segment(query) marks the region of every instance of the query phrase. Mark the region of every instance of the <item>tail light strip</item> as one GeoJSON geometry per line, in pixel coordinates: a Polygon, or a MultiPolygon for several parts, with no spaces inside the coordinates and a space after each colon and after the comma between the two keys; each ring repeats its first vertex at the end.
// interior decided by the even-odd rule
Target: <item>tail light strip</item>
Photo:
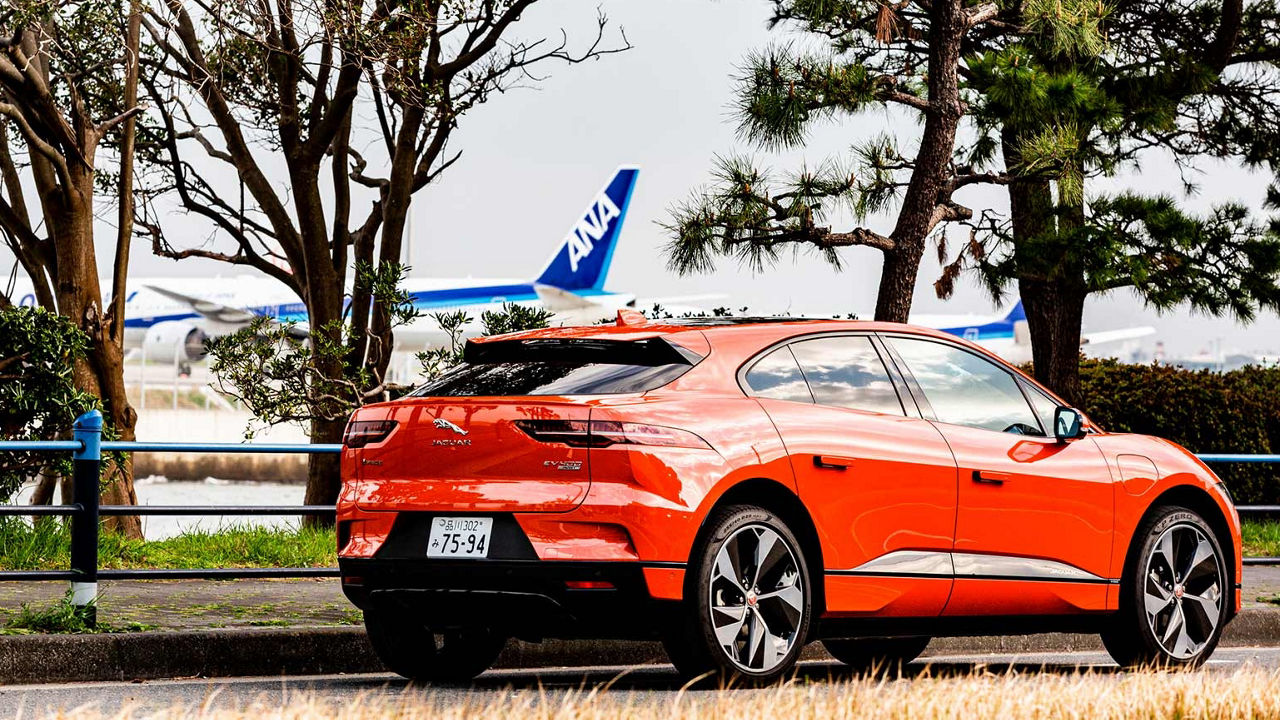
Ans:
{"type": "Polygon", "coordinates": [[[614,421],[548,420],[516,420],[515,425],[533,438],[542,442],[564,444],[573,447],[602,448],[617,445],[629,445],[713,449],[706,441],[696,434],[686,430],[664,426],[614,421]]]}
{"type": "Polygon", "coordinates": [[[360,448],[370,444],[380,442],[388,437],[397,425],[396,421],[388,420],[366,421],[357,421],[353,420],[348,423],[344,432],[343,445],[349,448],[360,448]]]}

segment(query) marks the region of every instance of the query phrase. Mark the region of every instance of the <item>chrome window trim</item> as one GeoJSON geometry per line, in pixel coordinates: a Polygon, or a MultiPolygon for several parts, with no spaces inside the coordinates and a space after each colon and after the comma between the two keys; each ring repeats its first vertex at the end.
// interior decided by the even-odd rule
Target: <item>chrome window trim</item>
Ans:
{"type": "Polygon", "coordinates": [[[880,556],[851,569],[824,570],[826,574],[860,576],[925,577],[964,579],[989,579],[1089,583],[1115,583],[1120,581],[1101,577],[1069,564],[1048,559],[996,554],[910,550],[898,550],[880,556]]]}

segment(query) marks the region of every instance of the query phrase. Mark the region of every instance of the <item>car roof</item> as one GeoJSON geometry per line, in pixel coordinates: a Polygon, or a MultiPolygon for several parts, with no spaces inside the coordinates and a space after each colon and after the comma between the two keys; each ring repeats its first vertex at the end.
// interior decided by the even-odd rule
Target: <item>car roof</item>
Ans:
{"type": "Polygon", "coordinates": [[[723,354],[731,366],[743,362],[771,345],[819,333],[860,332],[900,333],[936,339],[967,348],[1014,372],[1052,398],[1059,398],[1020,369],[986,349],[961,337],[937,329],[907,324],[874,321],[803,318],[765,318],[753,317],[737,318],[731,323],[715,317],[672,320],[637,321],[626,324],[613,323],[584,326],[567,326],[537,329],[506,334],[473,338],[470,342],[488,342],[533,339],[582,339],[634,341],[665,336],[674,342],[705,356],[713,348],[723,354]]]}
{"type": "Polygon", "coordinates": [[[772,343],[791,337],[820,332],[859,331],[866,332],[901,332],[964,341],[956,336],[933,329],[905,324],[857,320],[785,317],[708,317],[702,318],[662,319],[652,321],[543,328],[498,335],[472,338],[472,342],[482,343],[532,339],[599,340],[634,341],[663,336],[676,336],[687,333],[703,334],[712,344],[750,342],[772,343]]]}

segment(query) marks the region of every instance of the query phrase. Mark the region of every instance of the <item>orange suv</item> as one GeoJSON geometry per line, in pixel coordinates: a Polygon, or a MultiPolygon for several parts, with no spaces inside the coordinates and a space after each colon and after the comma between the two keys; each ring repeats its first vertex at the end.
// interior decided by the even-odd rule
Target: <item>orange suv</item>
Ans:
{"type": "Polygon", "coordinates": [[[804,645],[818,639],[835,658],[854,665],[911,661],[933,636],[1097,631],[1117,663],[1191,665],[1204,662],[1240,605],[1241,545],[1237,513],[1216,475],[1187,451],[1163,439],[1105,432],[1014,368],[970,343],[936,331],[895,324],[848,321],[734,318],[649,323],[622,315],[617,325],[547,329],[472,340],[461,365],[400,400],[363,407],[351,417],[344,442],[338,524],[342,587],[363,613],[372,645],[391,670],[414,679],[460,682],[488,669],[508,638],[659,638],[680,672],[757,683],[775,680],[791,670],[804,645]]]}

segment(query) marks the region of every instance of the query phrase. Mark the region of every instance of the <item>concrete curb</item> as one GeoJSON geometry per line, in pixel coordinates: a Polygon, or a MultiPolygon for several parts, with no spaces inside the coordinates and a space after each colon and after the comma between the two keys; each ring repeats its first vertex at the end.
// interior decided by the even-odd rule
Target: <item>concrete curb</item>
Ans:
{"type": "MultiPolygon", "coordinates": [[[[145,632],[120,634],[0,636],[0,684],[140,680],[182,677],[261,676],[383,672],[360,627],[274,628],[180,632],[145,632]]],[[[549,641],[541,643],[511,642],[495,666],[505,668],[651,664],[667,662],[660,645],[650,642],[580,641],[549,641]]],[[[1102,646],[1095,635],[1045,634],[1007,637],[938,638],[930,645],[927,655],[1099,650],[1102,646]]],[[[1280,610],[1247,608],[1228,626],[1221,644],[1229,646],[1268,646],[1280,643],[1280,610]]],[[[817,643],[806,650],[805,657],[818,660],[827,657],[817,643]]]]}

